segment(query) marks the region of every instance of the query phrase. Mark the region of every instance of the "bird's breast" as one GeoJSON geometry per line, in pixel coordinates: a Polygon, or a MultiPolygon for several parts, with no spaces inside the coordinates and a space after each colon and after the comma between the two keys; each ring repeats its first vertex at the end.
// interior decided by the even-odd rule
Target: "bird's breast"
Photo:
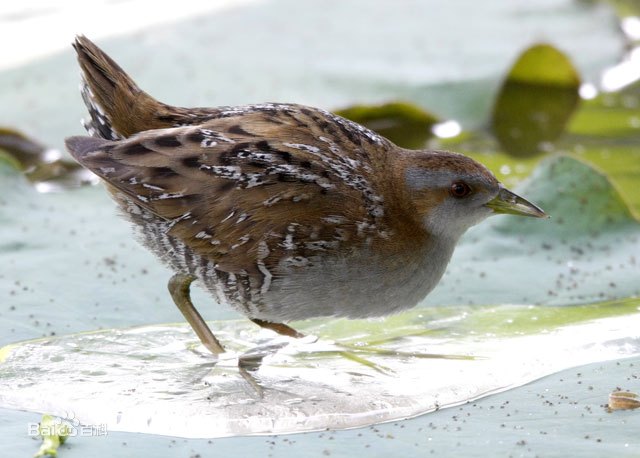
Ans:
{"type": "Polygon", "coordinates": [[[381,255],[367,251],[351,257],[340,257],[308,260],[304,266],[297,266],[285,261],[280,263],[274,275],[270,289],[262,297],[262,314],[259,318],[276,322],[297,320],[323,316],[362,318],[389,315],[415,306],[430,293],[442,277],[454,247],[443,243],[417,248],[412,252],[403,252],[381,255]]]}

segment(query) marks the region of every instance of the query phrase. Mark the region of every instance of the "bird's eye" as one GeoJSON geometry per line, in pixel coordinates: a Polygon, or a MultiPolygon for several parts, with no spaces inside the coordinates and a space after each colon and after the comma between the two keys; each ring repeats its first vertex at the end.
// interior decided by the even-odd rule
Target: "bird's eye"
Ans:
{"type": "Polygon", "coordinates": [[[463,198],[469,195],[472,191],[469,185],[463,182],[454,182],[451,186],[450,191],[451,195],[456,198],[463,198]]]}

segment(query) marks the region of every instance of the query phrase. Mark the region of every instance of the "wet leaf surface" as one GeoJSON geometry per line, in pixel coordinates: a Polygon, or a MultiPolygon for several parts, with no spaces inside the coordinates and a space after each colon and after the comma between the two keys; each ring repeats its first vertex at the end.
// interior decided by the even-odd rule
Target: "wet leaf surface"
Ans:
{"type": "Polygon", "coordinates": [[[326,341],[334,335],[333,322],[301,328],[308,335],[323,335],[318,339],[277,338],[243,320],[211,323],[230,350],[216,358],[200,345],[188,325],[155,326],[70,335],[11,345],[0,350],[0,408],[53,412],[61,416],[70,410],[82,425],[109,424],[112,431],[139,432],[191,438],[208,438],[262,434],[280,434],[331,429],[338,430],[409,418],[494,394],[568,367],[640,354],[640,315],[637,303],[618,304],[630,314],[588,321],[577,309],[558,312],[554,322],[545,321],[542,332],[534,327],[521,327],[521,323],[532,319],[529,309],[509,310],[519,332],[493,334],[481,325],[495,310],[490,308],[454,309],[447,318],[426,316],[417,311],[404,314],[391,328],[351,325],[349,336],[326,341]],[[240,368],[248,357],[254,362],[249,374],[241,375],[240,368]]]}

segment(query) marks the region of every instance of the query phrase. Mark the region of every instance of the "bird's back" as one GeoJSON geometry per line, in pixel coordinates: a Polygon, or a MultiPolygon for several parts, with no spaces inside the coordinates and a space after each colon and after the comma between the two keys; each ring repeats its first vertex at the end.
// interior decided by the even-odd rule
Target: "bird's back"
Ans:
{"type": "MultiPolygon", "coordinates": [[[[274,320],[274,310],[267,310],[275,301],[262,299],[280,288],[293,298],[290,279],[301,274],[300,280],[313,277],[312,285],[299,280],[297,293],[308,297],[296,314],[282,311],[282,315],[299,318],[334,314],[337,308],[311,308],[328,294],[320,283],[330,270],[345,262],[360,269],[359,277],[367,266],[354,259],[366,261],[369,251],[393,243],[395,221],[403,226],[405,222],[386,214],[385,197],[389,184],[395,181],[376,172],[386,169],[388,142],[362,127],[322,110],[297,105],[263,104],[217,109],[214,117],[199,125],[146,131],[117,142],[78,137],[68,140],[69,150],[80,163],[100,176],[107,184],[126,215],[138,228],[144,243],[175,270],[187,272],[201,279],[218,298],[232,303],[250,316],[274,320]]],[[[362,310],[352,314],[369,315],[372,311],[362,310]]],[[[353,289],[347,273],[345,287],[353,289]]],[[[371,280],[361,286],[370,288],[371,280]]],[[[396,262],[389,258],[382,264],[396,262]]]]}

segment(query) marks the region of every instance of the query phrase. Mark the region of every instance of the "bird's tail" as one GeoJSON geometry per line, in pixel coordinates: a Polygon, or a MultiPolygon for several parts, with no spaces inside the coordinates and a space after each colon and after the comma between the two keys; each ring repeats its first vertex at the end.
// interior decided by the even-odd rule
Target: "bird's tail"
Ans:
{"type": "Polygon", "coordinates": [[[122,68],[102,50],[86,37],[78,35],[73,46],[77,53],[77,58],[82,71],[83,80],[81,87],[82,96],[91,118],[85,122],[85,128],[93,136],[111,140],[118,140],[148,129],[171,127],[176,124],[171,115],[174,108],[159,102],[138,87],[122,68]]]}

